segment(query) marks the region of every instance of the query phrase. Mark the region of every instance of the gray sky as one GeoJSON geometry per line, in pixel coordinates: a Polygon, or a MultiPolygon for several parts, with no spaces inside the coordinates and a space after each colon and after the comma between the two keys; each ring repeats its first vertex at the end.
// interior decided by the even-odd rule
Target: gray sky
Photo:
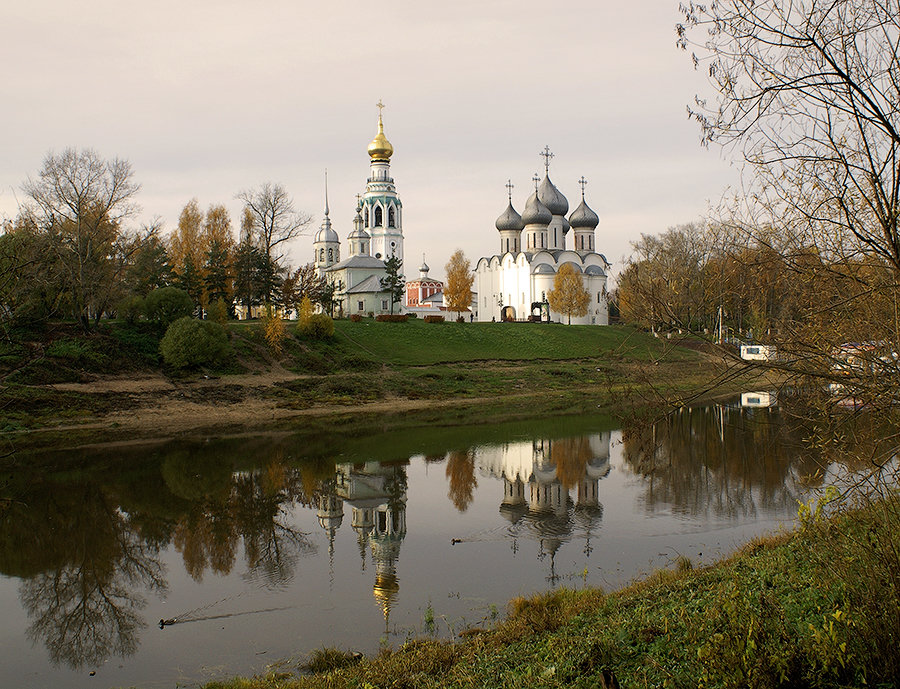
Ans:
{"type": "MultiPolygon", "coordinates": [[[[384,99],[385,132],[395,149],[391,168],[403,203],[407,277],[415,275],[423,252],[437,277],[454,249],[461,248],[472,261],[500,249],[494,221],[506,206],[506,179],[516,184],[512,203],[521,213],[535,172],[542,171],[541,149],[547,144],[555,154],[549,174],[574,208],[581,199],[577,179],[587,177],[586,201],[601,216],[596,245],[617,267],[638,236],[697,219],[738,175],[721,151],[699,146],[699,129],[686,117],[686,105],[707,89],[703,75],[694,71],[689,56],[675,48],[676,0],[471,1],[371,0],[224,2],[158,0],[154,2],[31,0],[27,3],[3,3],[0,16],[4,95],[0,116],[0,215],[14,216],[23,179],[37,173],[46,154],[69,146],[94,148],[101,156],[129,158],[141,187],[142,221],[158,216],[171,231],[183,206],[195,196],[202,207],[224,202],[239,225],[238,191],[272,180],[284,184],[298,207],[314,215],[312,231],[322,222],[324,168],[328,168],[331,218],[344,243],[351,228],[356,193],[364,190],[368,167],[367,145],[376,132],[377,100],[384,99]]],[[[294,265],[312,260],[312,232],[289,249],[294,265]]]]}

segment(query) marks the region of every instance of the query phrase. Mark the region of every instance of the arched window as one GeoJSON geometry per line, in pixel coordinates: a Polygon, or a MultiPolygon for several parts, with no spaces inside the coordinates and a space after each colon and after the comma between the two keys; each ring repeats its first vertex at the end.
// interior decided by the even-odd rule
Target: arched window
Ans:
{"type": "Polygon", "coordinates": [[[365,227],[369,228],[369,211],[368,207],[365,208],[364,217],[364,221],[365,227]]]}
{"type": "Polygon", "coordinates": [[[392,228],[396,227],[396,216],[395,207],[391,206],[388,212],[388,227],[392,228]]]}
{"type": "Polygon", "coordinates": [[[319,258],[320,262],[324,262],[325,258],[325,251],[323,247],[321,250],[320,248],[320,256],[319,258]]]}
{"type": "Polygon", "coordinates": [[[333,250],[334,249],[330,248],[328,250],[328,258],[329,262],[332,262],[334,259],[333,250]]]}
{"type": "Polygon", "coordinates": [[[383,212],[381,206],[376,206],[374,210],[374,227],[381,227],[383,223],[383,212]]]}

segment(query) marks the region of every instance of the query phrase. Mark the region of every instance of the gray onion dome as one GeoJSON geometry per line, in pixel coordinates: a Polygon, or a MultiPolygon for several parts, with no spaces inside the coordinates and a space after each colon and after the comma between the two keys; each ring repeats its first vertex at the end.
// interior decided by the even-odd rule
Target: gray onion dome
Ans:
{"type": "Polygon", "coordinates": [[[540,184],[538,192],[538,196],[540,200],[550,211],[553,215],[564,216],[568,211],[569,207],[568,202],[564,195],[560,192],[550,180],[549,175],[546,175],[540,184]]]}
{"type": "Polygon", "coordinates": [[[578,207],[569,217],[569,221],[572,227],[577,229],[582,228],[595,229],[599,223],[599,217],[583,200],[578,207]]]}
{"type": "Polygon", "coordinates": [[[315,242],[318,243],[322,242],[335,243],[340,241],[337,233],[332,229],[330,221],[323,224],[321,228],[317,233],[315,237],[315,242]]]}
{"type": "Polygon", "coordinates": [[[348,236],[349,239],[370,239],[371,235],[362,227],[355,227],[348,236]]]}
{"type": "Polygon", "coordinates": [[[537,191],[528,198],[521,219],[525,225],[539,224],[537,225],[548,225],[552,219],[552,212],[539,200],[537,191]]]}
{"type": "Polygon", "coordinates": [[[516,231],[521,231],[524,227],[523,219],[513,207],[510,201],[507,208],[496,220],[495,225],[498,231],[505,231],[509,230],[516,231]]]}

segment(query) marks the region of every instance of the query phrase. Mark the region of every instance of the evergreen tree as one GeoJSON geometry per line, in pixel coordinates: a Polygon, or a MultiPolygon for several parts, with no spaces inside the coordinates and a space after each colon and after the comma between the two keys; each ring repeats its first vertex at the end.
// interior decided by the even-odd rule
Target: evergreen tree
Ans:
{"type": "Polygon", "coordinates": [[[381,287],[390,294],[391,314],[393,314],[394,304],[402,300],[405,289],[405,276],[400,271],[402,267],[402,260],[398,257],[394,255],[384,261],[386,272],[385,277],[380,280],[381,287]]]}

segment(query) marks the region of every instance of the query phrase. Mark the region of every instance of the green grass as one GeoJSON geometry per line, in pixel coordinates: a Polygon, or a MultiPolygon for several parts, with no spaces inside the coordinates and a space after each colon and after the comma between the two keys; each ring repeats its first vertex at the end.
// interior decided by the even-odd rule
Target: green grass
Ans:
{"type": "MultiPolygon", "coordinates": [[[[627,327],[567,326],[556,324],[496,323],[463,323],[447,322],[439,324],[424,323],[421,319],[413,319],[405,323],[384,323],[365,318],[357,324],[347,320],[336,321],[336,341],[342,345],[350,344],[380,361],[391,365],[429,365],[438,363],[483,360],[573,359],[603,355],[614,355],[642,361],[661,356],[665,350],[665,344],[645,333],[627,327]]],[[[678,357],[692,356],[687,352],[679,349],[678,357]]]]}

